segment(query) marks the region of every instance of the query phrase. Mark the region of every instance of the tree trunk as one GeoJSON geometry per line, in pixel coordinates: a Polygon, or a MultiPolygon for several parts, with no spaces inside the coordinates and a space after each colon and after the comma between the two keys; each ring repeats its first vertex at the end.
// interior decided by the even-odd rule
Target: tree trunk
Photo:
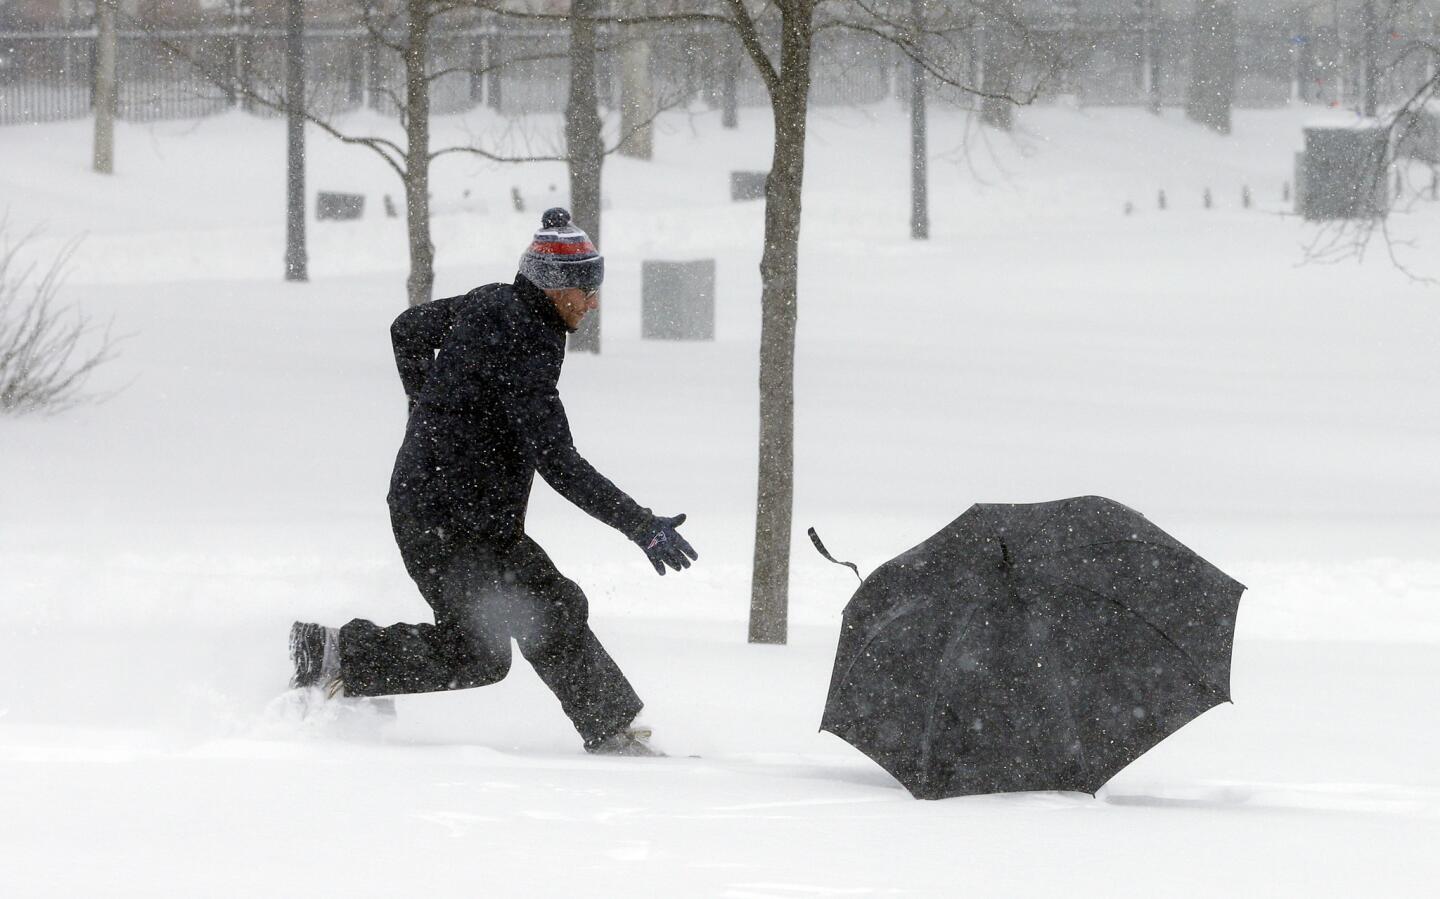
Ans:
{"type": "MultiPolygon", "coordinates": [[[[594,18],[599,12],[599,0],[574,0],[571,10],[570,81],[565,123],[572,221],[588,233],[597,248],[601,248],[601,193],[603,154],[603,142],[596,88],[596,38],[594,18]]],[[[571,351],[600,352],[600,326],[602,309],[597,308],[586,315],[578,331],[570,336],[567,348],[571,351]]]]}
{"type": "Polygon", "coordinates": [[[1291,103],[1308,102],[1307,87],[1309,79],[1309,49],[1313,42],[1310,24],[1310,13],[1308,9],[1301,9],[1294,12],[1295,17],[1294,34],[1302,40],[1291,41],[1292,63],[1292,80],[1291,103]]]}
{"type": "Polygon", "coordinates": [[[775,131],[772,166],[766,185],[765,242],[761,263],[762,287],[762,325],[760,355],[760,429],[756,521],[749,642],[782,644],[787,640],[789,567],[793,505],[794,440],[794,359],[797,319],[798,254],[811,55],[813,0],[795,0],[782,6],[782,39],[779,82],[771,97],[775,131]]]}
{"type": "Polygon", "coordinates": [[[406,108],[402,111],[407,140],[405,172],[406,209],[410,256],[410,271],[407,281],[408,300],[411,306],[430,301],[434,277],[434,248],[431,240],[428,181],[430,159],[429,127],[428,39],[430,24],[429,0],[407,0],[406,42],[403,57],[406,81],[406,108]]]}
{"type": "MultiPolygon", "coordinates": [[[[486,49],[485,64],[487,68],[485,94],[487,107],[496,111],[501,111],[502,103],[502,85],[503,39],[497,32],[486,37],[486,49]]],[[[504,19],[491,25],[493,29],[499,29],[503,23],[504,19]]]]}
{"type": "Polygon", "coordinates": [[[93,168],[96,173],[112,174],[114,169],[114,123],[116,108],[116,57],[115,0],[97,0],[97,52],[92,100],[95,118],[94,131],[93,168]]]}
{"type": "Polygon", "coordinates": [[[1156,6],[1156,0],[1148,0],[1145,12],[1146,29],[1145,40],[1146,68],[1146,89],[1149,111],[1157,116],[1161,113],[1163,99],[1161,25],[1156,6]]]}
{"type": "Polygon", "coordinates": [[[722,127],[729,129],[738,128],[738,86],[742,51],[736,47],[728,37],[720,43],[721,61],[721,91],[722,127]]]}
{"type": "Polygon", "coordinates": [[[623,137],[619,150],[623,155],[648,161],[653,155],[653,118],[656,113],[650,67],[649,43],[645,40],[634,40],[626,43],[621,52],[622,60],[621,132],[623,137]]]}
{"type": "Polygon", "coordinates": [[[1012,91],[1017,63],[1018,43],[1014,38],[1012,20],[1017,13],[1015,0],[997,0],[992,4],[996,13],[984,16],[983,51],[983,90],[986,95],[982,100],[981,119],[984,124],[1008,132],[1013,126],[1013,102],[1007,98],[1012,91]]]}
{"type": "Polygon", "coordinates": [[[115,4],[115,0],[95,0],[95,21],[97,32],[95,38],[95,84],[91,91],[91,101],[95,106],[95,170],[102,174],[115,174],[115,86],[115,4]]]}
{"type": "Polygon", "coordinates": [[[1377,18],[1374,0],[1365,0],[1362,10],[1362,27],[1364,32],[1362,45],[1363,61],[1363,76],[1362,115],[1368,118],[1373,118],[1377,116],[1380,77],[1378,61],[1377,34],[1377,18]]]}
{"type": "Polygon", "coordinates": [[[1187,117],[1221,134],[1228,134],[1231,129],[1231,116],[1236,76],[1236,30],[1234,4],[1225,0],[1197,0],[1194,23],[1194,51],[1192,55],[1191,78],[1186,104],[1187,117]]]}
{"type": "MultiPolygon", "coordinates": [[[[929,238],[927,152],[926,83],[924,67],[918,59],[911,59],[911,239],[923,240],[929,238]]],[[[918,53],[918,43],[923,32],[923,0],[912,0],[912,16],[918,53]]]]}
{"type": "Polygon", "coordinates": [[[306,102],[305,85],[305,60],[303,36],[304,14],[304,0],[287,0],[286,70],[285,106],[287,113],[287,198],[285,280],[302,282],[308,280],[308,259],[306,236],[304,111],[306,102]]]}
{"type": "MultiPolygon", "coordinates": [[[[372,110],[381,110],[383,101],[384,68],[382,68],[382,55],[384,51],[378,37],[373,34],[367,34],[365,41],[366,67],[366,82],[367,94],[365,107],[372,110]]],[[[367,22],[371,22],[367,13],[367,22]]],[[[378,28],[378,24],[371,26],[378,28]]]]}

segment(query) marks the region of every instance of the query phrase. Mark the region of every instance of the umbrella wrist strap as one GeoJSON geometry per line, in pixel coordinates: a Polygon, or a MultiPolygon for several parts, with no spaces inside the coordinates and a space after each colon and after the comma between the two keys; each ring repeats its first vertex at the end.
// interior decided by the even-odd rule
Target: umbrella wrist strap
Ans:
{"type": "Polygon", "coordinates": [[[807,532],[810,539],[817,550],[824,558],[833,563],[850,568],[863,583],[863,577],[859,574],[858,566],[851,562],[847,562],[838,560],[832,556],[823,543],[816,532],[815,528],[811,527],[807,532]]]}

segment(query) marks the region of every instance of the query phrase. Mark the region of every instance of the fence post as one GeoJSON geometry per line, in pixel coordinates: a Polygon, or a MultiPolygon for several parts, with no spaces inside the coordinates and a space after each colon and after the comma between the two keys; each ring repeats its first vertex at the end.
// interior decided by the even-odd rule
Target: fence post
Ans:
{"type": "Polygon", "coordinates": [[[469,97],[471,104],[477,106],[484,103],[484,76],[483,71],[485,63],[485,41],[482,34],[477,30],[469,32],[469,97]]]}

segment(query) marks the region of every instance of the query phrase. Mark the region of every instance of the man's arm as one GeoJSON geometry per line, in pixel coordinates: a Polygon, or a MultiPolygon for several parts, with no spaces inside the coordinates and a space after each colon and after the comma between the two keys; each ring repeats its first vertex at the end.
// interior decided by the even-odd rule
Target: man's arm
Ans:
{"type": "Polygon", "coordinates": [[[658,574],[689,567],[699,555],[675,529],[686,520],[684,515],[663,519],[637,503],[594,468],[574,447],[567,417],[557,389],[559,360],[537,355],[527,357],[510,355],[505,373],[496,372],[491,382],[497,384],[506,414],[522,442],[523,449],[538,472],[560,494],[593,517],[620,531],[642,549],[658,574]]]}
{"type": "Polygon", "coordinates": [[[394,320],[390,329],[396,365],[406,395],[412,404],[417,401],[435,359],[435,352],[440,349],[454,324],[460,297],[450,297],[437,300],[407,309],[394,320]]]}
{"type": "Polygon", "coordinates": [[[655,517],[593,467],[577,449],[557,386],[564,349],[555,352],[521,337],[504,323],[493,323],[486,327],[463,327],[458,339],[462,344],[474,342],[477,346],[466,348],[465,357],[486,368],[485,378],[493,387],[512,429],[520,440],[520,448],[539,474],[555,491],[582,510],[636,541],[655,517]]]}
{"type": "Polygon", "coordinates": [[[534,391],[528,406],[530,423],[536,427],[520,432],[534,437],[526,439],[526,445],[542,477],[564,497],[594,517],[617,529],[641,548],[659,575],[665,575],[666,567],[678,571],[688,567],[699,555],[675,529],[685,521],[686,515],[663,519],[642,507],[591,466],[574,447],[565,413],[556,389],[552,386],[547,389],[534,391]]]}
{"type": "Polygon", "coordinates": [[[541,477],[566,499],[592,516],[618,530],[632,540],[638,541],[650,525],[654,516],[594,468],[576,449],[563,405],[555,386],[543,386],[538,389],[522,390],[511,408],[516,410],[515,421],[527,451],[541,477]]]}

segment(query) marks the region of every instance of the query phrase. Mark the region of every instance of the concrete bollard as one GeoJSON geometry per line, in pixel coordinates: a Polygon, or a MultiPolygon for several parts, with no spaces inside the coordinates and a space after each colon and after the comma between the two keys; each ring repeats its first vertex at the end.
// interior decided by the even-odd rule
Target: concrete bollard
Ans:
{"type": "Polygon", "coordinates": [[[664,340],[713,340],[715,313],[715,261],[711,259],[688,261],[668,261],[646,260],[642,263],[642,338],[664,340]]]}
{"type": "Polygon", "coordinates": [[[731,171],[731,201],[745,201],[765,198],[766,184],[769,172],[739,171],[731,171]]]}
{"type": "Polygon", "coordinates": [[[317,193],[316,216],[318,220],[354,220],[363,217],[364,195],[323,191],[317,193]]]}
{"type": "Polygon", "coordinates": [[[1381,126],[1365,124],[1346,127],[1308,127],[1304,129],[1303,189],[1297,197],[1302,215],[1309,220],[1359,219],[1385,216],[1389,212],[1390,194],[1385,176],[1389,163],[1389,132],[1381,126]]]}

